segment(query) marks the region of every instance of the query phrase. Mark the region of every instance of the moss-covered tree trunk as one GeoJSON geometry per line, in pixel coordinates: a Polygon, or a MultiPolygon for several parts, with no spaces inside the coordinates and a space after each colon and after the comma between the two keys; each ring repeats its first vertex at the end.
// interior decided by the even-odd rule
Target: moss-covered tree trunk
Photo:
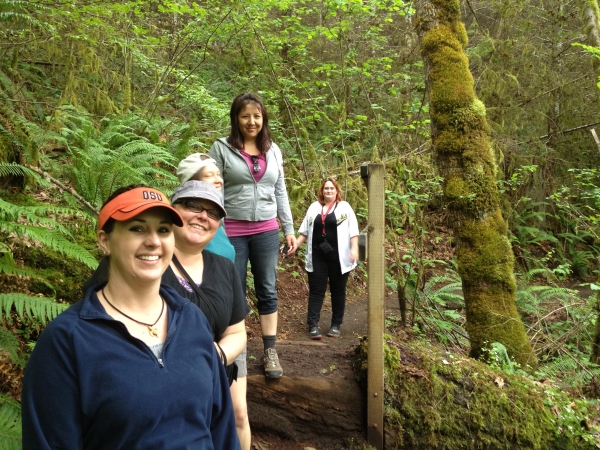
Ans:
{"type": "MultiPolygon", "coordinates": [[[[597,0],[578,0],[581,12],[583,23],[583,28],[590,46],[594,46],[600,49],[600,10],[597,0]]],[[[600,78],[600,59],[594,56],[592,59],[593,68],[597,77],[600,78]]]]}
{"type": "MultiPolygon", "coordinates": [[[[597,0],[578,0],[583,21],[584,28],[588,41],[589,45],[600,47],[600,26],[599,22],[600,12],[597,0]]],[[[597,71],[600,67],[600,61],[594,57],[594,67],[597,71]]]]}
{"type": "MultiPolygon", "coordinates": [[[[596,296],[597,304],[596,302],[597,314],[596,325],[594,339],[592,345],[591,362],[598,364],[600,364],[600,291],[596,291],[596,296]]],[[[597,285],[600,285],[600,272],[599,270],[597,281],[597,285]]]]}
{"type": "Polygon", "coordinates": [[[455,253],[462,282],[467,314],[467,328],[471,344],[471,356],[479,358],[486,343],[501,342],[520,365],[537,366],[536,358],[516,307],[516,284],[513,271],[514,257],[507,236],[507,227],[499,206],[499,195],[496,184],[496,164],[490,144],[490,133],[485,116],[485,106],[476,98],[472,77],[464,51],[467,41],[466,31],[460,17],[459,0],[416,0],[417,26],[430,100],[432,143],[438,168],[444,179],[444,195],[456,241],[455,253]]]}

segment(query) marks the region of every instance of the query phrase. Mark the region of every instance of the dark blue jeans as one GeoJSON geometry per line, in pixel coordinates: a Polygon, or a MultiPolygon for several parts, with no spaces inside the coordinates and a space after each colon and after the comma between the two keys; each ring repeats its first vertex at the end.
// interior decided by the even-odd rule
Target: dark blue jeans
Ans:
{"type": "Polygon", "coordinates": [[[350,272],[341,273],[341,268],[337,251],[329,253],[327,257],[319,247],[313,249],[313,272],[308,272],[309,289],[307,323],[310,325],[318,324],[328,281],[329,279],[332,307],[332,316],[331,325],[341,326],[344,316],[346,296],[346,287],[348,278],[350,272]]]}
{"type": "Polygon", "coordinates": [[[257,308],[260,316],[275,313],[278,309],[278,304],[276,288],[276,280],[279,251],[279,230],[274,230],[247,236],[230,237],[229,239],[235,250],[235,266],[241,281],[244,294],[246,290],[247,265],[249,260],[254,280],[254,285],[258,303],[257,308]]]}

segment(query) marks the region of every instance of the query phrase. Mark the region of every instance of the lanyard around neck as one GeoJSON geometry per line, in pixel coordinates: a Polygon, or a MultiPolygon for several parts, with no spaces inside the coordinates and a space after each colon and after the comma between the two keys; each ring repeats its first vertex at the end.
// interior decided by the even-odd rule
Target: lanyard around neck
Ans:
{"type": "Polygon", "coordinates": [[[330,212],[336,203],[337,202],[332,202],[332,203],[328,208],[325,214],[323,214],[324,209],[322,208],[321,218],[322,224],[322,236],[325,236],[325,220],[327,216],[330,212]]]}

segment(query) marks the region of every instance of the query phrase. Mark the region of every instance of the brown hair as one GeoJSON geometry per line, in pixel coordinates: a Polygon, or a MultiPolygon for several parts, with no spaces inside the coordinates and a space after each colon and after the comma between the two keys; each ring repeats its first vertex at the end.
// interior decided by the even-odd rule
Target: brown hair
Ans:
{"type": "Polygon", "coordinates": [[[240,113],[248,104],[252,104],[256,106],[260,109],[263,120],[262,127],[256,139],[256,146],[263,155],[269,150],[271,143],[271,132],[268,123],[268,116],[263,101],[260,96],[251,92],[247,92],[239,95],[233,100],[230,111],[231,131],[226,141],[232,146],[237,149],[244,149],[244,139],[239,126],[238,117],[240,113]]]}
{"type": "Polygon", "coordinates": [[[325,204],[323,192],[324,187],[327,182],[331,182],[334,186],[336,189],[336,197],[335,202],[337,203],[343,200],[342,197],[342,192],[339,186],[334,178],[326,178],[322,183],[318,190],[318,201],[321,205],[325,204]]]}

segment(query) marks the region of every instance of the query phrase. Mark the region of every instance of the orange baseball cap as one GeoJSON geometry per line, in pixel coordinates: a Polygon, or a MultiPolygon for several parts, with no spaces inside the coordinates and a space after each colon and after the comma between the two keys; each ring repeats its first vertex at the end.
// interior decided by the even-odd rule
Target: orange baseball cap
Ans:
{"type": "Polygon", "coordinates": [[[125,192],[119,195],[106,204],[100,212],[98,219],[98,229],[102,230],[108,219],[112,218],[118,221],[126,221],[151,208],[156,207],[160,207],[170,210],[174,225],[179,226],[183,226],[183,220],[181,216],[171,205],[167,196],[157,190],[146,187],[140,187],[125,192]]]}

